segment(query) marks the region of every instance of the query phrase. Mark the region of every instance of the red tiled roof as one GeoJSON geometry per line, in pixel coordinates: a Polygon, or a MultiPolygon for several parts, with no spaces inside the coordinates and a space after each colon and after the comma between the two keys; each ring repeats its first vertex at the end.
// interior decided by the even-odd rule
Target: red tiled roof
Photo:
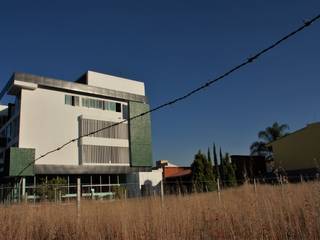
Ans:
{"type": "Polygon", "coordinates": [[[187,169],[185,170],[184,170],[180,172],[173,174],[165,178],[169,178],[180,177],[190,175],[192,173],[191,169],[187,169]]]}
{"type": "Polygon", "coordinates": [[[164,167],[164,178],[175,177],[183,176],[191,174],[191,171],[190,167],[164,167]]]}

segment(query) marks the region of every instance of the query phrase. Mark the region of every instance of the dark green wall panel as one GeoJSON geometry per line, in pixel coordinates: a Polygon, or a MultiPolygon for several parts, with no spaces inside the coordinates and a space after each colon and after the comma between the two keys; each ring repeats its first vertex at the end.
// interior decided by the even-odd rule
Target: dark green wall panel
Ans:
{"type": "Polygon", "coordinates": [[[9,176],[33,176],[34,174],[34,167],[35,153],[35,149],[21,148],[14,147],[10,148],[10,161],[9,176]]]}
{"type": "MultiPolygon", "coordinates": [[[[130,142],[130,148],[131,166],[153,166],[152,157],[151,134],[151,126],[150,113],[141,117],[135,118],[129,122],[130,142]]],[[[147,104],[135,102],[129,102],[129,118],[136,116],[140,114],[149,110],[149,105],[147,104]]]]}

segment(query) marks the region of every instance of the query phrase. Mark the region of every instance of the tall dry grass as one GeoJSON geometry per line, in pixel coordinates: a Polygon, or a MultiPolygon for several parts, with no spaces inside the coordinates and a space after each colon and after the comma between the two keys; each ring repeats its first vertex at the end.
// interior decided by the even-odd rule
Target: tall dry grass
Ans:
{"type": "Polygon", "coordinates": [[[58,205],[50,204],[5,206],[0,207],[0,227],[1,239],[108,239],[320,239],[320,183],[305,183],[292,185],[276,186],[258,185],[255,193],[252,185],[222,191],[220,201],[216,193],[196,194],[182,197],[170,196],[166,197],[162,203],[160,198],[120,200],[116,201],[83,201],[81,205],[81,211],[77,212],[76,203],[58,205]]]}

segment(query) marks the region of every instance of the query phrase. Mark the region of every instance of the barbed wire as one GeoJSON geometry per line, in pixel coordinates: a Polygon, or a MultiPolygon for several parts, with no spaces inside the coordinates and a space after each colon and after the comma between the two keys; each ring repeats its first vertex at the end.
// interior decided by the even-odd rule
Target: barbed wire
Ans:
{"type": "Polygon", "coordinates": [[[287,40],[303,30],[311,25],[311,24],[320,19],[320,14],[307,21],[304,21],[303,25],[302,25],[283,37],[273,43],[267,47],[258,52],[241,63],[215,78],[206,82],[200,86],[181,96],[169,101],[149,110],[129,118],[129,119],[118,122],[113,124],[80,136],[70,140],[60,146],[45,153],[41,155],[33,161],[31,162],[24,168],[19,172],[18,176],[20,176],[26,169],[37,161],[47,156],[48,155],[61,150],[70,144],[81,139],[81,138],[86,137],[115,126],[119,125],[123,123],[129,122],[133,120],[159,110],[166,107],[174,104],[192,96],[202,90],[207,88],[213,84],[223,79],[234,72],[242,68],[251,63],[252,63],[264,54],[276,47],[283,42],[287,40]]]}

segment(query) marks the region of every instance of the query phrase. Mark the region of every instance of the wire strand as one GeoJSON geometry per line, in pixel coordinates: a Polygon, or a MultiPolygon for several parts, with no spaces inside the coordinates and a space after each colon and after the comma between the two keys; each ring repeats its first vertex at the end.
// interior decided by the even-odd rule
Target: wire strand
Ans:
{"type": "Polygon", "coordinates": [[[70,140],[62,145],[41,155],[33,161],[29,163],[26,167],[21,170],[18,175],[19,176],[30,166],[37,161],[43,158],[52,153],[59,151],[64,148],[68,145],[83,138],[104,130],[121,124],[127,122],[129,122],[135,119],[151,113],[181,101],[189,97],[219,81],[227,76],[251,63],[252,63],[264,54],[265,54],[283,42],[287,40],[303,30],[311,25],[311,24],[320,19],[320,13],[309,21],[304,21],[303,25],[294,30],[280,39],[276,41],[269,46],[261,50],[241,63],[226,72],[215,78],[206,82],[195,89],[181,96],[160,105],[147,111],[132,117],[127,120],[124,120],[103,128],[97,130],[70,140]]]}

